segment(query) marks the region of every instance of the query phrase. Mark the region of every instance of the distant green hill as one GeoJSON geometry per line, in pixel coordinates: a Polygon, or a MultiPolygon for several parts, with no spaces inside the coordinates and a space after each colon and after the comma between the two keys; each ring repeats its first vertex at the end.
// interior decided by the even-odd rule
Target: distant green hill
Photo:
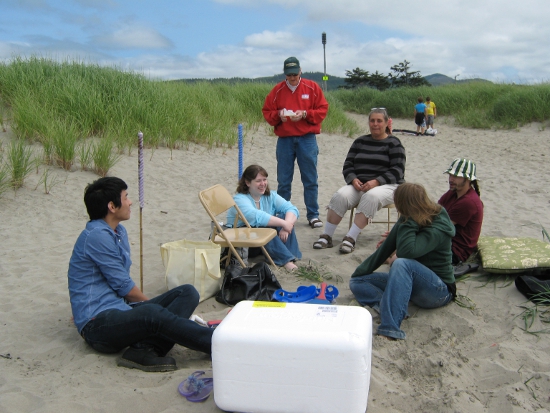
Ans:
{"type": "MultiPolygon", "coordinates": [[[[203,82],[205,81],[213,83],[218,83],[222,82],[229,83],[241,83],[258,82],[270,84],[275,84],[285,79],[284,74],[281,74],[268,77],[263,77],[251,79],[252,78],[225,78],[203,79],[196,78],[190,79],[179,79],[174,82],[186,82],[190,83],[203,82]]],[[[327,83],[327,90],[336,90],[340,86],[345,84],[345,78],[338,77],[327,74],[328,78],[327,83]]],[[[318,83],[322,87],[324,88],[323,78],[324,74],[319,72],[305,72],[301,75],[305,78],[312,80],[318,83]]]]}
{"type": "MultiPolygon", "coordinates": [[[[174,81],[179,82],[184,82],[193,83],[205,81],[215,83],[225,82],[226,83],[239,83],[258,82],[270,84],[275,84],[285,79],[284,74],[280,74],[268,77],[250,78],[225,78],[203,79],[196,78],[194,79],[179,79],[174,81]]],[[[433,86],[441,86],[455,83],[454,79],[448,76],[437,73],[426,76],[423,78],[433,86]]],[[[327,88],[329,91],[338,89],[341,86],[345,86],[345,77],[338,77],[327,74],[328,78],[327,83],[327,88]]],[[[320,86],[324,88],[323,73],[319,72],[305,72],[301,75],[307,79],[317,82],[320,86]]],[[[486,80],[478,78],[473,78],[471,79],[457,79],[456,83],[481,82],[490,82],[486,80]]]]}
{"type": "MultiPolygon", "coordinates": [[[[327,83],[327,90],[336,90],[340,86],[345,85],[345,78],[334,76],[327,74],[328,78],[327,83]]],[[[323,79],[324,74],[320,72],[303,72],[302,75],[304,78],[312,80],[316,82],[324,88],[324,84],[323,79]]],[[[254,79],[254,80],[269,83],[275,84],[285,79],[284,74],[281,74],[269,77],[263,77],[254,79]]]]}
{"type": "MultiPolygon", "coordinates": [[[[441,86],[455,83],[455,79],[448,76],[441,74],[438,73],[430,75],[424,77],[432,86],[441,86]]],[[[491,82],[487,80],[479,78],[464,79],[460,79],[456,78],[456,83],[482,82],[491,82]]]]}

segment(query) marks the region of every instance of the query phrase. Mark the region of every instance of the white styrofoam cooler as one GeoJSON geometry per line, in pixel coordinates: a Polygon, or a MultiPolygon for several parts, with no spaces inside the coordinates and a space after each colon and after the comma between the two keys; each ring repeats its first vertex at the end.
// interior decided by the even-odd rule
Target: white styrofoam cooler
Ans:
{"type": "Polygon", "coordinates": [[[215,404],[223,410],[233,412],[272,413],[325,413],[343,412],[350,413],[362,413],[366,411],[371,372],[372,316],[363,307],[310,304],[276,303],[243,301],[236,305],[214,332],[212,344],[212,358],[215,404]]]}

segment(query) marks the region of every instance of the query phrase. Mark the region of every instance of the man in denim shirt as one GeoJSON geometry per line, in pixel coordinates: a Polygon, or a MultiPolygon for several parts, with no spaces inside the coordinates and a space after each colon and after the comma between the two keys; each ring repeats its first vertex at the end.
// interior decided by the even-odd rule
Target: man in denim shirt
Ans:
{"type": "Polygon", "coordinates": [[[90,219],[77,240],[69,263],[68,282],[71,304],[75,325],[86,342],[97,351],[105,353],[116,353],[129,346],[118,362],[119,366],[140,369],[144,371],[171,371],[177,368],[174,358],[165,356],[176,343],[194,350],[210,354],[213,330],[199,325],[189,319],[198,304],[199,294],[192,285],[180,286],[150,300],[141,291],[130,277],[130,247],[126,230],[120,223],[130,218],[132,201],[128,198],[127,185],[122,179],[105,176],[88,185],[85,191],[84,200],[90,219]]]}

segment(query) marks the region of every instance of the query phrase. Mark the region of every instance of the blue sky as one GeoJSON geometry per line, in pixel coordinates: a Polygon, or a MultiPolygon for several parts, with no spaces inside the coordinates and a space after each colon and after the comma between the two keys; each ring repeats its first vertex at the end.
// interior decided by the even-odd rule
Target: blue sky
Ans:
{"type": "Polygon", "coordinates": [[[161,79],[270,76],[282,72],[282,61],[289,56],[299,57],[303,71],[323,71],[323,47],[320,33],[327,32],[326,60],[327,74],[344,77],[345,71],[358,67],[365,70],[387,73],[392,65],[407,60],[424,75],[442,73],[460,79],[479,77],[500,82],[532,83],[549,81],[550,60],[550,0],[445,0],[441,2],[407,2],[403,0],[376,2],[365,0],[156,0],[0,0],[0,61],[7,62],[15,56],[37,55],[62,60],[78,60],[139,72],[151,77],[161,79]]]}

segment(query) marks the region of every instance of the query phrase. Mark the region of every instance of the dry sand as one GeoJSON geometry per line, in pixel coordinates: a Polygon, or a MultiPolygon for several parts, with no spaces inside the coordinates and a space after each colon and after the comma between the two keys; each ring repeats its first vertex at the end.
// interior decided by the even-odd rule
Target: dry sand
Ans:
{"type": "MultiPolygon", "coordinates": [[[[85,185],[97,178],[93,173],[77,170],[70,172],[52,168],[59,181],[48,196],[38,183],[44,168],[30,176],[22,189],[4,194],[0,200],[0,412],[219,412],[212,397],[200,404],[189,403],[177,393],[177,385],[195,370],[211,367],[209,357],[177,346],[172,352],[180,369],[170,373],[148,373],[116,367],[116,355],[97,354],[83,342],[72,323],[67,286],[67,265],[75,240],[88,219],[82,199],[85,185]]],[[[475,305],[474,311],[452,304],[437,310],[410,309],[413,316],[402,323],[408,339],[394,343],[374,337],[371,381],[368,412],[550,412],[550,345],[547,334],[536,336],[524,332],[518,315],[525,300],[512,284],[507,285],[501,276],[495,284],[486,285],[474,277],[458,284],[458,293],[469,297],[475,305]]],[[[435,125],[439,132],[436,137],[420,137],[397,134],[407,150],[406,180],[423,184],[435,201],[447,188],[446,176],[442,173],[455,156],[476,160],[486,214],[481,235],[541,237],[540,225],[550,228],[550,207],[547,180],[550,132],[536,123],[513,131],[475,130],[452,126],[450,121],[438,118],[435,125]]],[[[238,172],[238,150],[192,146],[187,150],[145,150],[145,206],[143,214],[145,293],[152,297],[165,291],[164,273],[159,251],[160,243],[181,239],[207,240],[211,224],[197,197],[198,191],[220,182],[233,192],[238,172]]],[[[296,168],[293,200],[302,215],[296,227],[304,262],[311,261],[344,278],[337,304],[348,305],[353,298],[348,287],[349,276],[358,264],[372,252],[385,225],[372,225],[360,235],[355,252],[344,257],[335,249],[319,251],[311,248],[321,230],[311,230],[306,222],[299,172],[296,168]]],[[[319,135],[319,204],[324,206],[343,182],[341,167],[352,140],[342,135],[319,135]]],[[[137,176],[137,152],[123,157],[110,173],[127,181],[134,203],[132,219],[125,223],[132,243],[134,264],[131,277],[139,281],[139,210],[137,176]]],[[[268,170],[272,187],[276,188],[275,137],[262,129],[245,135],[244,164],[259,163],[268,170]]],[[[224,317],[227,309],[212,298],[200,304],[197,313],[207,320],[224,317]]],[[[285,288],[295,290],[298,284],[293,275],[279,270],[278,277],[285,288]]],[[[396,120],[393,128],[415,128],[412,120],[396,120]]],[[[365,116],[352,115],[365,131],[369,125],[365,116]]],[[[336,231],[336,241],[346,234],[346,219],[336,231]]],[[[533,330],[548,328],[537,319],[533,330]]],[[[10,133],[0,133],[5,144],[10,133]]]]}

